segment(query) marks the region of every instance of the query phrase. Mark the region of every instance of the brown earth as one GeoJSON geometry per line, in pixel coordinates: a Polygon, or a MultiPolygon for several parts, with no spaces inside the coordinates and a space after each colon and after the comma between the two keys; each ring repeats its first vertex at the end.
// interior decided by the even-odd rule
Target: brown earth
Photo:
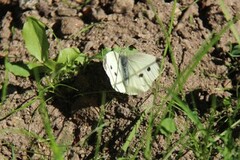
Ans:
{"type": "MultiPolygon", "coordinates": [[[[60,41],[49,36],[51,58],[55,58],[59,50],[68,47],[78,47],[82,52],[91,56],[96,54],[106,47],[112,48],[116,46],[124,47],[133,46],[140,51],[150,54],[162,59],[165,46],[163,30],[157,22],[153,11],[145,0],[92,0],[88,5],[83,5],[81,0],[63,2],[58,0],[24,1],[20,3],[14,1],[0,0],[1,31],[0,55],[1,89],[5,78],[4,58],[8,50],[9,62],[25,62],[33,60],[25,48],[21,32],[23,24],[27,16],[33,16],[45,23],[48,27],[53,29],[60,41]],[[87,31],[81,32],[85,27],[94,24],[87,31]]],[[[72,84],[82,92],[90,92],[84,96],[74,96],[68,93],[60,93],[67,97],[63,99],[56,97],[50,100],[47,107],[52,126],[57,142],[71,147],[66,154],[66,159],[89,159],[93,157],[95,148],[96,134],[91,135],[88,139],[88,144],[82,147],[82,143],[85,137],[90,134],[97,125],[100,115],[101,95],[97,92],[111,88],[109,82],[100,62],[93,62],[82,72],[72,80],[72,84]]],[[[37,95],[36,83],[32,77],[26,78],[19,77],[9,73],[8,90],[7,98],[1,106],[0,117],[0,129],[5,131],[0,132],[0,159],[9,159],[13,156],[11,152],[14,145],[16,156],[20,159],[39,159],[41,154],[51,156],[51,152],[45,142],[37,141],[32,136],[28,136],[26,130],[40,137],[46,137],[41,117],[38,111],[39,102],[34,102],[31,106],[6,117],[11,111],[22,106],[37,95]]],[[[171,43],[177,67],[182,70],[187,66],[202,44],[212,33],[220,30],[226,22],[223,14],[216,0],[206,0],[196,3],[192,0],[181,0],[176,6],[173,32],[171,38],[171,43]]],[[[149,93],[136,97],[115,93],[106,96],[106,104],[104,119],[105,126],[102,134],[101,154],[107,159],[113,159],[117,156],[121,156],[120,148],[126,137],[146,105],[151,105],[153,98],[149,93]]],[[[226,64],[231,62],[226,53],[229,49],[229,42],[234,43],[235,39],[230,31],[223,36],[218,44],[213,47],[211,53],[206,55],[190,77],[184,87],[185,95],[195,94],[200,103],[209,98],[213,93],[219,97],[225,97],[232,96],[230,92],[218,89],[223,87],[233,88],[233,77],[229,77],[229,69],[226,64]]],[[[157,95],[159,100],[165,94],[165,89],[171,85],[176,77],[175,71],[170,56],[166,56],[163,73],[157,81],[160,85],[157,95]]],[[[153,0],[153,5],[167,30],[173,5],[172,0],[153,0]]],[[[157,159],[161,157],[162,152],[166,150],[166,141],[163,135],[158,135],[153,143],[152,155],[157,159]]],[[[236,15],[240,10],[240,3],[235,0],[225,2],[232,16],[236,15]]],[[[176,113],[176,121],[180,130],[185,121],[185,116],[176,113]]],[[[194,159],[194,155],[189,151],[181,158],[194,159]]],[[[140,129],[139,138],[146,127],[143,123],[140,129]]],[[[139,142],[135,141],[131,146],[132,152],[139,142]]],[[[176,134],[174,142],[179,139],[180,135],[176,134]]],[[[139,157],[143,159],[143,153],[139,153],[139,157]]],[[[172,160],[177,155],[172,154],[172,160]]]]}

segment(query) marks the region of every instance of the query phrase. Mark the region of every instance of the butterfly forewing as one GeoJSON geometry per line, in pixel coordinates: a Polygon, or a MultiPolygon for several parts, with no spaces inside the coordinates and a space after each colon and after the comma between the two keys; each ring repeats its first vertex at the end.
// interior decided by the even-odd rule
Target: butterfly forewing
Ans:
{"type": "Polygon", "coordinates": [[[134,95],[147,91],[151,86],[154,80],[158,77],[159,73],[159,67],[157,63],[156,62],[156,57],[154,57],[154,56],[142,53],[138,53],[128,57],[128,66],[129,76],[128,85],[126,86],[126,90],[128,94],[134,95]]]}

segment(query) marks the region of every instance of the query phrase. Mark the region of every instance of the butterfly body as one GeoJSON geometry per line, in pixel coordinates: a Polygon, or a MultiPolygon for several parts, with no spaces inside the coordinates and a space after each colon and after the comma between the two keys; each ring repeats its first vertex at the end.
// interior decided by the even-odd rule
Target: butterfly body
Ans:
{"type": "Polygon", "coordinates": [[[128,63],[128,60],[126,56],[124,56],[120,55],[119,58],[121,63],[120,63],[122,68],[123,80],[123,82],[125,82],[129,79],[129,75],[128,66],[127,67],[128,63]]]}
{"type": "Polygon", "coordinates": [[[153,82],[159,75],[159,67],[156,61],[156,57],[143,53],[138,53],[127,55],[122,53],[122,54],[118,53],[114,51],[111,51],[107,53],[105,58],[103,62],[103,66],[110,80],[110,82],[113,88],[118,92],[125,93],[131,95],[137,95],[143,92],[146,92],[151,86],[153,82]]]}

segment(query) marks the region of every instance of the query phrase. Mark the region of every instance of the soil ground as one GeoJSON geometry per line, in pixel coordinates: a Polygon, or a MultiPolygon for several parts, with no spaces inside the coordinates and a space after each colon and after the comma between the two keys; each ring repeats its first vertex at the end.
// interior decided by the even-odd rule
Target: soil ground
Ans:
{"type": "MultiPolygon", "coordinates": [[[[22,28],[27,16],[33,16],[45,23],[48,27],[53,29],[59,41],[53,37],[49,37],[50,49],[49,51],[51,58],[55,58],[59,50],[68,47],[77,47],[82,52],[91,56],[100,52],[104,48],[133,46],[138,50],[155,56],[162,59],[164,50],[164,32],[158,23],[153,11],[145,0],[93,0],[85,6],[81,0],[71,1],[50,0],[30,1],[17,1],[0,0],[0,14],[1,18],[0,35],[0,75],[1,89],[5,79],[4,56],[7,49],[10,62],[30,62],[32,58],[27,51],[21,34],[22,28]],[[80,32],[88,26],[92,26],[88,30],[80,32]]],[[[72,98],[71,94],[65,93],[66,99],[55,98],[50,100],[47,107],[54,133],[58,142],[72,147],[67,153],[66,159],[89,159],[93,157],[95,148],[96,135],[89,136],[88,145],[81,148],[80,144],[85,136],[89,135],[97,125],[100,116],[101,94],[96,93],[72,98]]],[[[218,31],[226,24],[226,20],[216,0],[203,0],[196,3],[192,0],[180,0],[176,6],[174,24],[171,40],[172,49],[180,72],[187,66],[206,39],[214,32],[218,31]]],[[[229,43],[235,43],[232,33],[226,32],[217,45],[212,48],[212,52],[206,55],[190,77],[184,87],[186,98],[193,93],[203,107],[209,102],[208,98],[213,94],[219,97],[227,97],[233,94],[218,88],[233,88],[235,77],[229,75],[229,69],[226,64],[231,62],[226,55],[229,50],[229,43]]],[[[36,102],[30,106],[0,121],[0,129],[10,129],[4,133],[0,133],[0,159],[12,159],[12,146],[14,146],[17,159],[39,159],[41,154],[50,156],[51,152],[45,144],[28,137],[23,130],[30,131],[41,137],[46,135],[40,114],[37,111],[40,103],[36,102]],[[23,129],[20,135],[18,130],[14,135],[15,128],[23,129]],[[36,153],[32,153],[33,148],[36,153]]],[[[146,105],[152,103],[153,96],[149,92],[140,96],[129,96],[117,93],[107,94],[104,122],[109,125],[103,129],[101,152],[108,159],[113,159],[120,154],[120,148],[130,130],[132,124],[136,121],[146,105]]],[[[9,73],[7,98],[1,106],[0,118],[4,117],[11,111],[21,106],[37,95],[36,84],[33,77],[23,78],[9,73]]],[[[72,84],[82,92],[95,92],[110,88],[109,80],[104,71],[101,62],[92,62],[87,69],[72,80],[72,84]]],[[[164,64],[164,71],[157,81],[160,85],[158,100],[166,93],[165,89],[171,85],[177,76],[169,56],[164,64]]],[[[152,2],[157,14],[163,22],[163,26],[168,29],[173,5],[173,0],[153,0],[152,2]]],[[[153,143],[152,154],[156,159],[160,159],[162,151],[166,150],[166,142],[160,134],[153,143]]],[[[231,14],[236,15],[240,10],[240,4],[238,0],[230,0],[225,2],[231,14]]],[[[176,121],[180,130],[185,121],[185,116],[176,113],[176,121]]],[[[190,152],[181,157],[185,159],[194,159],[194,155],[190,152]]],[[[133,143],[131,147],[132,149],[139,144],[133,143]]],[[[140,130],[146,129],[143,123],[140,130]]],[[[175,142],[179,139],[177,133],[175,142]]],[[[177,155],[172,154],[172,160],[177,155]]],[[[140,159],[144,157],[140,154],[140,159]]]]}

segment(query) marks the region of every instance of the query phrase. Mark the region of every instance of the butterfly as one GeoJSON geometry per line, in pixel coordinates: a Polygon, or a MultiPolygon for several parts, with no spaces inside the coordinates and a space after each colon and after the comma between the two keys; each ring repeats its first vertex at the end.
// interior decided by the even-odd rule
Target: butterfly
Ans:
{"type": "Polygon", "coordinates": [[[159,66],[157,62],[157,58],[154,56],[148,54],[137,52],[129,53],[129,54],[117,52],[115,51],[109,51],[105,56],[103,60],[103,67],[106,73],[110,80],[111,85],[115,91],[126,94],[131,95],[136,95],[140,94],[149,90],[152,85],[153,81],[159,76],[159,66]]]}

